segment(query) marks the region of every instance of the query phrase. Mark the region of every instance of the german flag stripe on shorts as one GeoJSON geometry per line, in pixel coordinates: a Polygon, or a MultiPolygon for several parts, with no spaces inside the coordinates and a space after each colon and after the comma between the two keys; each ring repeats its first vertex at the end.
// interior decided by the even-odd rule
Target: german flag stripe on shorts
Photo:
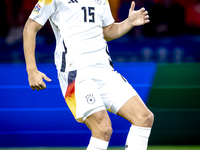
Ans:
{"type": "Polygon", "coordinates": [[[76,106],[75,91],[75,79],[77,75],[77,71],[76,70],[74,71],[70,71],[68,75],[68,85],[67,90],[65,96],[65,100],[68,106],[75,118],[76,118],[76,106]]]}

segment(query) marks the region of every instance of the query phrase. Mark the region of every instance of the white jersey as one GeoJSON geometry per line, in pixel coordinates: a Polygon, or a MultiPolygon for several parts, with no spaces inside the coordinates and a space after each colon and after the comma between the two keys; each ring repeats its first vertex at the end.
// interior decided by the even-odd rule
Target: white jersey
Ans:
{"type": "Polygon", "coordinates": [[[49,18],[49,20],[55,35],[56,39],[55,61],[58,71],[62,71],[62,72],[74,70],[90,65],[97,64],[102,64],[109,63],[110,59],[108,54],[107,43],[104,39],[103,35],[103,31],[102,27],[108,26],[114,22],[110,9],[109,5],[108,0],[39,0],[31,14],[30,18],[43,26],[49,18]]]}

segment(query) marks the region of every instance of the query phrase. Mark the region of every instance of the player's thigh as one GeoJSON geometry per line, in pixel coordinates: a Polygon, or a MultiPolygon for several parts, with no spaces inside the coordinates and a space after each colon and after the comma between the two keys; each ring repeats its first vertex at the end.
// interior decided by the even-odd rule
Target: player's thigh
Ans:
{"type": "Polygon", "coordinates": [[[103,100],[107,110],[115,114],[117,114],[118,110],[132,97],[138,94],[128,82],[121,74],[115,71],[108,71],[107,75],[109,76],[109,80],[106,81],[100,89],[101,96],[103,100]]]}
{"type": "Polygon", "coordinates": [[[117,115],[118,115],[126,119],[136,126],[151,127],[153,122],[153,116],[152,112],[148,109],[142,100],[139,95],[136,95],[131,98],[121,107],[117,113],[117,115]]]}

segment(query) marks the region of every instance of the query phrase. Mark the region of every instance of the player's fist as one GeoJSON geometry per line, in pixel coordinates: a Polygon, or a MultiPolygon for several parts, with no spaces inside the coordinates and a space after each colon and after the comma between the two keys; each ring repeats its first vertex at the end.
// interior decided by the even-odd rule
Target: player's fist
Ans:
{"type": "Polygon", "coordinates": [[[28,76],[29,84],[32,90],[36,90],[35,89],[38,91],[41,90],[46,89],[46,85],[44,81],[43,80],[43,79],[49,82],[52,80],[49,78],[43,73],[37,70],[32,71],[34,70],[30,71],[28,71],[28,76]]]}

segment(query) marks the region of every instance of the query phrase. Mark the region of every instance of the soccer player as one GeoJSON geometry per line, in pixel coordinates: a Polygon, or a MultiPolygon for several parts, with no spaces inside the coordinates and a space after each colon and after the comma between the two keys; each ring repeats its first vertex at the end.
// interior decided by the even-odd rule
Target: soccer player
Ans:
{"type": "Polygon", "coordinates": [[[111,121],[108,115],[107,110],[128,120],[132,124],[127,137],[126,146],[126,150],[147,150],[148,140],[153,122],[153,115],[143,102],[137,93],[128,82],[127,80],[114,70],[109,54],[108,47],[106,42],[120,37],[127,33],[129,30],[135,26],[143,25],[149,22],[148,12],[144,8],[134,11],[135,3],[132,2],[127,19],[119,23],[115,23],[111,13],[108,0],[39,0],[28,19],[23,31],[24,51],[29,82],[30,86],[32,90],[42,90],[47,87],[43,80],[50,81],[52,80],[37,69],[35,57],[35,42],[36,34],[41,28],[47,20],[49,20],[56,38],[55,63],[57,68],[60,85],[63,95],[68,106],[77,121],[85,123],[87,127],[91,130],[92,134],[87,150],[106,150],[112,133],[111,121]]]}

